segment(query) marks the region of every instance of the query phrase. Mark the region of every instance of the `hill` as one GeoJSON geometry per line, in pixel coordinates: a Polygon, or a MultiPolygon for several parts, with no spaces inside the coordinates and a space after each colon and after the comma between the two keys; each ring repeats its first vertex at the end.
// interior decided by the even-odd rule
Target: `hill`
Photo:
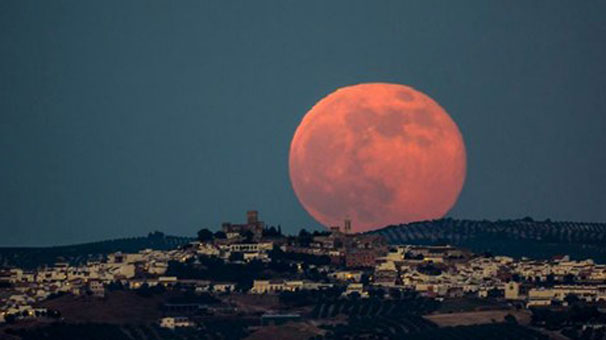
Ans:
{"type": "Polygon", "coordinates": [[[194,239],[188,237],[168,236],[158,232],[154,232],[145,237],[136,237],[102,241],[96,242],[73,245],[50,247],[4,247],[0,248],[0,265],[13,266],[29,269],[45,265],[50,265],[56,262],[61,261],[69,262],[74,264],[83,263],[89,260],[100,258],[107,254],[119,251],[126,252],[137,252],[144,249],[150,249],[165,250],[172,249],[192,241],[194,239]]]}
{"type": "Polygon", "coordinates": [[[478,253],[488,252],[498,255],[505,255],[515,257],[520,257],[524,256],[541,259],[549,258],[558,255],[569,255],[573,258],[578,259],[591,258],[598,262],[606,263],[606,223],[590,223],[562,221],[558,222],[549,220],[537,221],[527,217],[523,219],[490,221],[484,220],[457,220],[449,218],[436,220],[389,226],[373,232],[382,235],[392,244],[407,244],[430,245],[447,244],[467,248],[478,253]]]}

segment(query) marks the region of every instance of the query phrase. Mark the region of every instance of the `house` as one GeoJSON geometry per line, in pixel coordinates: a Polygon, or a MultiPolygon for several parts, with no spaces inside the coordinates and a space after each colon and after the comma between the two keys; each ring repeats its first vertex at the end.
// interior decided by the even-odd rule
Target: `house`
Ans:
{"type": "Polygon", "coordinates": [[[114,278],[118,278],[129,279],[135,276],[136,267],[133,263],[121,262],[117,262],[115,263],[108,263],[105,267],[108,273],[114,278]]]}
{"type": "Polygon", "coordinates": [[[328,275],[329,277],[338,281],[355,282],[360,282],[362,278],[363,272],[361,271],[335,271],[337,272],[333,272],[328,275]]]}
{"type": "Polygon", "coordinates": [[[226,293],[232,292],[235,291],[236,285],[235,283],[213,283],[212,286],[213,291],[217,292],[226,293]]]}
{"type": "Polygon", "coordinates": [[[165,317],[159,320],[159,325],[160,327],[169,329],[174,330],[175,328],[186,327],[192,327],[196,325],[191,321],[190,321],[188,317],[178,316],[180,317],[165,317]]]}
{"type": "Polygon", "coordinates": [[[489,294],[487,289],[484,287],[480,287],[477,292],[477,296],[480,298],[487,298],[489,294]]]}
{"type": "Polygon", "coordinates": [[[23,275],[24,273],[22,269],[16,268],[11,268],[13,269],[5,270],[1,270],[0,273],[0,282],[7,282],[12,284],[23,281],[23,275]]]}
{"type": "Polygon", "coordinates": [[[215,245],[207,243],[198,242],[194,242],[195,250],[196,248],[196,253],[200,255],[214,256],[218,256],[220,255],[220,251],[215,245]]]}
{"type": "Polygon", "coordinates": [[[415,290],[423,295],[430,296],[446,296],[450,288],[449,284],[435,283],[419,283],[415,285],[415,290]]]}
{"type": "Polygon", "coordinates": [[[105,288],[102,282],[97,280],[92,280],[88,282],[88,288],[92,295],[96,297],[101,298],[105,297],[105,288]]]}
{"type": "Polygon", "coordinates": [[[251,293],[256,294],[273,293],[285,291],[297,291],[303,289],[303,281],[296,281],[274,280],[254,280],[253,285],[250,291],[251,293]]]}
{"type": "Polygon", "coordinates": [[[606,285],[587,286],[579,285],[557,285],[551,288],[534,288],[529,290],[528,294],[529,304],[534,305],[538,304],[545,305],[551,304],[551,301],[557,301],[561,302],[565,300],[568,295],[572,295],[576,296],[580,299],[589,302],[596,302],[606,298],[606,285]]]}
{"type": "Polygon", "coordinates": [[[508,282],[505,286],[505,290],[504,295],[505,295],[505,299],[510,300],[519,300],[521,299],[520,290],[520,285],[518,282],[510,281],[512,282],[508,282]]]}
{"type": "Polygon", "coordinates": [[[318,282],[304,281],[301,289],[306,290],[320,290],[329,289],[335,286],[331,283],[324,283],[318,282]]]}
{"type": "Polygon", "coordinates": [[[149,274],[156,275],[161,275],[165,274],[168,268],[168,264],[167,262],[153,261],[146,265],[146,269],[149,274]]]}
{"type": "Polygon", "coordinates": [[[157,281],[157,283],[166,287],[171,287],[177,284],[178,280],[179,279],[175,276],[160,276],[157,281]]]}
{"type": "Polygon", "coordinates": [[[247,262],[249,262],[253,260],[259,260],[265,262],[270,262],[269,254],[260,252],[255,252],[251,253],[247,252],[243,254],[243,260],[247,262]]]}
{"type": "Polygon", "coordinates": [[[369,297],[369,293],[365,290],[364,285],[361,283],[350,283],[345,290],[342,295],[345,296],[349,296],[353,294],[357,293],[360,297],[365,298],[369,297]]]}
{"type": "Polygon", "coordinates": [[[251,252],[251,253],[258,252],[264,252],[269,251],[273,249],[273,242],[259,242],[257,243],[238,243],[226,245],[223,246],[224,249],[230,252],[244,252],[242,253],[251,252]]]}
{"type": "Polygon", "coordinates": [[[373,282],[378,283],[389,285],[395,285],[398,277],[398,270],[394,262],[389,261],[378,264],[375,268],[373,282]]]}
{"type": "Polygon", "coordinates": [[[143,254],[141,253],[133,253],[135,254],[127,253],[117,252],[115,253],[109,254],[107,257],[107,263],[112,264],[124,263],[128,264],[132,263],[141,262],[143,259],[143,254]]]}

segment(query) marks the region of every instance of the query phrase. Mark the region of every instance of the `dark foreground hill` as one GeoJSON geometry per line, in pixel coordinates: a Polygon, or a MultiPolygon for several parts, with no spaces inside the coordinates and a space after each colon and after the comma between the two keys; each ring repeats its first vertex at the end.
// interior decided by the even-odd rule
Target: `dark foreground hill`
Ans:
{"type": "Polygon", "coordinates": [[[374,232],[383,236],[392,244],[410,244],[429,245],[448,244],[467,248],[477,253],[488,252],[498,255],[506,255],[516,257],[548,258],[558,255],[569,255],[576,259],[593,258],[596,262],[606,263],[606,223],[556,222],[548,220],[542,221],[535,221],[531,218],[491,221],[458,220],[447,218],[443,219],[390,226],[374,232]]]}
{"type": "Polygon", "coordinates": [[[0,266],[4,265],[9,266],[16,266],[29,269],[44,265],[50,265],[58,262],[83,263],[88,260],[101,258],[104,255],[118,251],[127,252],[137,252],[144,249],[150,249],[165,250],[172,249],[192,241],[194,239],[186,237],[168,236],[161,233],[151,233],[146,237],[136,237],[102,241],[75,245],[48,247],[4,247],[0,248],[0,266]]]}

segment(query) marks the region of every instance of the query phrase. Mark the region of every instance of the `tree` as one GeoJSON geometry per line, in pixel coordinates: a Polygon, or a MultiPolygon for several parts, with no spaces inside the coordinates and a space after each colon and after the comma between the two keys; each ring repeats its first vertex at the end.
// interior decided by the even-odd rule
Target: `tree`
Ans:
{"type": "Polygon", "coordinates": [[[575,294],[567,294],[564,300],[570,306],[574,305],[580,302],[580,301],[579,297],[575,294]]]}
{"type": "Polygon", "coordinates": [[[516,318],[516,317],[511,314],[507,314],[504,318],[504,320],[506,323],[513,324],[517,324],[518,322],[516,318]]]}
{"type": "Polygon", "coordinates": [[[253,286],[253,282],[252,279],[244,278],[243,278],[237,282],[236,283],[236,288],[235,286],[236,291],[239,291],[245,293],[249,291],[252,287],[253,286]]]}
{"type": "Polygon", "coordinates": [[[229,257],[229,260],[232,262],[238,261],[242,261],[244,260],[244,256],[243,253],[237,252],[232,252],[229,257]]]}
{"type": "Polygon", "coordinates": [[[575,278],[574,274],[566,274],[563,278],[563,282],[567,284],[569,284],[574,283],[575,279],[575,278]]]}
{"type": "Polygon", "coordinates": [[[546,282],[547,286],[553,286],[555,282],[555,276],[552,274],[548,274],[546,278],[546,282]]]}
{"type": "Polygon", "coordinates": [[[57,319],[61,317],[61,313],[60,311],[51,309],[47,311],[47,316],[53,318],[57,319]]]}
{"type": "Polygon", "coordinates": [[[253,231],[247,230],[244,232],[240,234],[245,237],[245,242],[249,243],[253,242],[254,237],[254,233],[252,232],[253,231]]]}
{"type": "Polygon", "coordinates": [[[370,278],[369,274],[365,273],[361,275],[360,283],[361,283],[366,286],[370,284],[370,278]]]}
{"type": "Polygon", "coordinates": [[[383,299],[385,295],[385,291],[381,288],[376,288],[378,289],[372,289],[369,291],[369,295],[372,297],[380,299],[383,299]]]}
{"type": "Polygon", "coordinates": [[[280,236],[280,235],[277,230],[274,226],[270,226],[272,227],[266,228],[263,231],[263,236],[266,237],[276,237],[280,236]]]}
{"type": "Polygon", "coordinates": [[[308,230],[302,229],[300,230],[298,237],[298,244],[304,247],[308,247],[311,242],[313,239],[312,234],[307,231],[308,230]]]}
{"type": "Polygon", "coordinates": [[[209,230],[205,228],[198,231],[197,235],[200,242],[209,242],[213,240],[213,233],[209,230]]]}
{"type": "Polygon", "coordinates": [[[124,286],[121,281],[111,281],[107,286],[107,288],[109,291],[124,290],[124,286]]]}
{"type": "MultiPolygon", "coordinates": [[[[136,289],[136,294],[143,297],[151,297],[152,293],[152,292],[148,284],[146,283],[145,283],[136,289]]],[[[87,291],[87,293],[92,294],[92,292],[87,291]]]]}
{"type": "Polygon", "coordinates": [[[353,300],[357,300],[361,298],[361,297],[360,293],[359,293],[355,291],[350,293],[349,292],[348,297],[353,300]]]}
{"type": "Polygon", "coordinates": [[[214,233],[214,238],[217,239],[225,239],[227,238],[227,234],[226,236],[225,232],[222,231],[218,231],[214,233]]]}
{"type": "Polygon", "coordinates": [[[148,238],[156,240],[161,239],[163,239],[165,236],[165,234],[159,231],[156,231],[148,233],[148,238]]]}
{"type": "Polygon", "coordinates": [[[272,250],[268,252],[268,255],[270,259],[274,262],[282,260],[286,257],[285,253],[278,245],[274,244],[272,250]]]}
{"type": "Polygon", "coordinates": [[[298,235],[300,239],[301,238],[307,238],[311,236],[311,234],[305,229],[301,229],[298,235]]]}
{"type": "Polygon", "coordinates": [[[6,314],[5,317],[5,322],[9,324],[15,323],[14,322],[17,320],[17,316],[14,314],[6,314]]]}

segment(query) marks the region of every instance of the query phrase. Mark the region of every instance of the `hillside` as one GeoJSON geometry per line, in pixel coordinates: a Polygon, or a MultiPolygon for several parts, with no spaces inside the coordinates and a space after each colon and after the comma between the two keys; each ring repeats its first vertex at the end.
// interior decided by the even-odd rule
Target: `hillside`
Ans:
{"type": "Polygon", "coordinates": [[[464,247],[476,252],[489,252],[496,254],[517,257],[549,258],[556,255],[567,254],[576,259],[592,258],[598,262],[606,263],[606,223],[590,223],[562,221],[558,222],[548,220],[542,221],[535,221],[530,218],[511,220],[488,221],[458,220],[448,218],[438,220],[418,222],[387,227],[373,232],[382,235],[392,244],[415,244],[424,245],[447,244],[464,247]]]}
{"type": "MultiPolygon", "coordinates": [[[[516,257],[549,258],[556,255],[567,254],[576,259],[592,258],[598,262],[606,263],[606,223],[591,223],[560,221],[536,221],[529,218],[510,220],[489,221],[485,220],[458,220],[448,218],[444,219],[389,226],[373,232],[382,235],[392,244],[415,244],[424,245],[447,244],[463,247],[479,253],[485,252],[516,257]]],[[[100,258],[104,255],[117,251],[134,252],[144,249],[173,249],[194,239],[186,237],[168,236],[161,233],[151,233],[147,236],[110,240],[74,245],[51,247],[0,247],[0,265],[17,266],[24,268],[33,268],[43,265],[49,265],[59,261],[67,261],[73,263],[83,263],[88,260],[100,258]]]]}
{"type": "Polygon", "coordinates": [[[44,265],[49,265],[59,261],[65,261],[73,263],[83,263],[90,259],[96,259],[110,253],[119,251],[126,252],[137,252],[144,249],[155,249],[162,250],[173,249],[179,246],[188,243],[194,239],[186,237],[168,236],[157,232],[151,233],[145,237],[138,237],[110,240],[74,245],[50,247],[4,247],[0,248],[0,265],[13,266],[17,266],[23,268],[33,268],[44,265]]]}

